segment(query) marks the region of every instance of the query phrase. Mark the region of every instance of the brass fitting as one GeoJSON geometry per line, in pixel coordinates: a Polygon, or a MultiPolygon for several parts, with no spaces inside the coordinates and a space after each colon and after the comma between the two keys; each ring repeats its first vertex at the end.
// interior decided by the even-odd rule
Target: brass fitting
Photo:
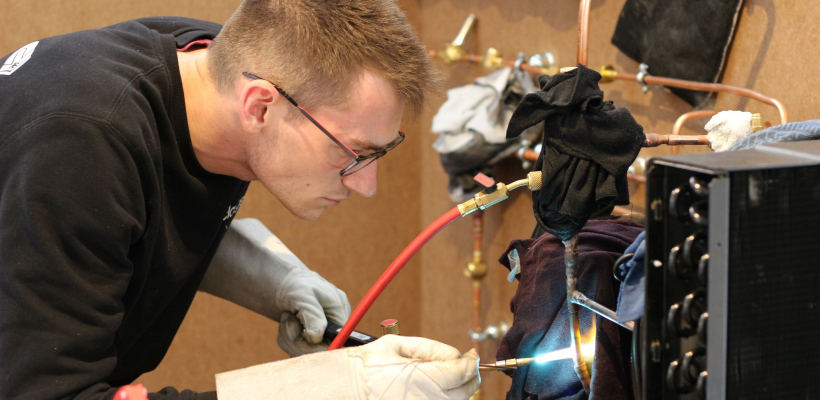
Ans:
{"type": "Polygon", "coordinates": [[[464,270],[464,275],[474,281],[479,281],[483,279],[487,274],[487,264],[483,261],[482,255],[480,251],[474,251],[473,257],[473,261],[467,264],[464,270]]]}
{"type": "Polygon", "coordinates": [[[452,64],[456,63],[460,61],[462,56],[467,53],[462,49],[462,47],[451,42],[447,42],[445,50],[438,53],[439,58],[440,58],[447,64],[452,64]]]}
{"type": "Polygon", "coordinates": [[[758,132],[759,131],[763,129],[762,120],[762,115],[758,113],[754,113],[752,117],[752,123],[751,121],[752,129],[752,133],[758,132]]]}
{"type": "Polygon", "coordinates": [[[464,41],[466,36],[476,19],[474,14],[469,14],[465,20],[457,36],[453,42],[448,42],[444,51],[439,52],[438,56],[448,64],[452,64],[461,61],[462,56],[466,54],[462,47],[464,41]]]}
{"type": "Polygon", "coordinates": [[[497,49],[490,47],[487,52],[484,58],[483,63],[484,67],[491,69],[499,69],[502,65],[503,59],[501,53],[499,53],[497,49]]]}
{"type": "Polygon", "coordinates": [[[533,191],[540,190],[542,185],[541,174],[540,170],[528,173],[527,178],[513,182],[509,186],[503,183],[499,183],[493,188],[477,193],[474,198],[458,205],[458,209],[463,217],[479,209],[484,210],[508,198],[509,192],[520,187],[526,186],[533,191]]]}
{"type": "Polygon", "coordinates": [[[549,66],[551,67],[547,67],[541,68],[540,73],[543,75],[548,75],[550,76],[559,73],[559,68],[555,66],[549,66]]]}
{"type": "Polygon", "coordinates": [[[617,72],[612,65],[603,65],[599,71],[602,77],[599,83],[609,83],[614,82],[617,76],[617,72]]]}
{"type": "Polygon", "coordinates": [[[380,322],[380,327],[382,335],[386,335],[390,334],[399,335],[400,333],[398,322],[398,320],[394,319],[388,319],[380,322]]]}

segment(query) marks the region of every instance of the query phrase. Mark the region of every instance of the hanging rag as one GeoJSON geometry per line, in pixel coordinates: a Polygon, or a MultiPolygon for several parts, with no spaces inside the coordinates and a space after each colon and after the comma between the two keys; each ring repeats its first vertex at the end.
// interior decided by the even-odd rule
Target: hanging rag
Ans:
{"type": "MultiPolygon", "coordinates": [[[[649,65],[649,73],[660,76],[701,82],[718,83],[726,61],[741,9],[743,0],[694,1],[689,0],[627,0],[622,10],[611,42],[633,60],[649,65]]],[[[670,88],[672,92],[694,107],[700,107],[709,97],[711,93],[674,88],[670,88]]]]}
{"type": "MultiPolygon", "coordinates": [[[[520,261],[519,286],[510,304],[514,319],[509,331],[503,337],[496,355],[497,360],[513,358],[534,357],[552,351],[571,347],[563,244],[556,236],[546,234],[536,239],[513,240],[499,262],[511,270],[508,254],[514,250],[518,252],[520,261]]],[[[578,284],[577,289],[588,297],[611,309],[615,307],[619,284],[612,276],[612,266],[645,227],[637,224],[617,221],[589,221],[579,234],[578,284]]],[[[591,386],[589,399],[632,400],[631,374],[629,359],[632,333],[582,307],[580,314],[581,337],[588,337],[595,321],[595,349],[591,372],[591,386]]],[[[570,399],[575,400],[588,399],[574,370],[572,359],[563,359],[542,364],[533,363],[505,373],[512,376],[512,385],[506,400],[570,399]]]]}
{"type": "Polygon", "coordinates": [[[759,144],[809,140],[815,140],[820,139],[820,120],[809,120],[807,121],[795,122],[774,126],[757,132],[736,143],[727,150],[729,151],[744,150],[753,148],[759,144]]]}
{"type": "Polygon", "coordinates": [[[514,112],[507,131],[507,138],[514,138],[527,129],[543,121],[544,136],[542,149],[535,168],[542,171],[543,188],[533,192],[534,213],[539,226],[562,240],[568,239],[578,233],[592,214],[611,206],[630,204],[626,172],[636,158],[645,140],[643,129],[625,108],[616,108],[611,101],[603,101],[603,93],[598,87],[599,73],[580,65],[577,69],[551,76],[540,76],[541,91],[526,95],[514,112]]]}
{"type": "Polygon", "coordinates": [[[497,162],[512,155],[523,145],[536,139],[540,129],[532,128],[518,139],[506,139],[506,128],[514,110],[525,94],[533,92],[537,90],[528,74],[520,69],[504,68],[484,77],[477,78],[473,84],[448,90],[447,99],[433,118],[431,132],[440,135],[432,147],[440,154],[441,163],[449,176],[448,193],[453,201],[462,203],[484,188],[471,178],[480,172],[492,177],[497,162]]]}
{"type": "Polygon", "coordinates": [[[616,311],[618,322],[624,323],[637,320],[643,316],[644,304],[645,271],[644,267],[646,250],[646,231],[640,233],[631,245],[625,250],[624,254],[634,253],[634,256],[620,266],[620,271],[625,278],[621,284],[618,299],[616,311]]]}

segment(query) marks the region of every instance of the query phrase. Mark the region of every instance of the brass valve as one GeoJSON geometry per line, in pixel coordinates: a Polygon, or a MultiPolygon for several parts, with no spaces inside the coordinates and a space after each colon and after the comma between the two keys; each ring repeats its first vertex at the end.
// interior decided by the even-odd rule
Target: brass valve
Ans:
{"type": "Polygon", "coordinates": [[[533,171],[528,174],[526,179],[519,180],[507,185],[503,183],[499,183],[495,186],[484,191],[477,193],[474,198],[458,205],[458,208],[462,216],[469,214],[479,209],[483,210],[492,206],[508,198],[509,192],[523,186],[527,186],[531,191],[540,190],[542,185],[541,176],[541,171],[533,171]]]}
{"type": "Polygon", "coordinates": [[[481,252],[475,250],[473,257],[473,261],[467,264],[464,270],[464,275],[474,281],[479,281],[483,279],[487,274],[487,265],[483,260],[481,252]]]}
{"type": "Polygon", "coordinates": [[[450,64],[455,63],[461,60],[462,56],[466,54],[462,47],[465,38],[476,18],[474,14],[469,14],[462,26],[456,38],[453,42],[448,42],[444,51],[439,52],[438,56],[445,61],[445,63],[450,64]]]}
{"type": "Polygon", "coordinates": [[[599,83],[611,83],[616,79],[617,73],[616,69],[611,65],[603,65],[599,71],[602,77],[599,83]]]}

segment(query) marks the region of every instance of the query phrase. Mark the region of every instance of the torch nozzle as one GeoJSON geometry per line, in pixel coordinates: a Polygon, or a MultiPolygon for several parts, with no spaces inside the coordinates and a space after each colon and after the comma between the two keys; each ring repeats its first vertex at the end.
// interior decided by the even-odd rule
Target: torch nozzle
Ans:
{"type": "Polygon", "coordinates": [[[498,361],[493,364],[479,364],[479,371],[493,371],[509,369],[517,369],[517,367],[525,365],[535,361],[535,358],[513,358],[515,359],[510,359],[498,361]]]}

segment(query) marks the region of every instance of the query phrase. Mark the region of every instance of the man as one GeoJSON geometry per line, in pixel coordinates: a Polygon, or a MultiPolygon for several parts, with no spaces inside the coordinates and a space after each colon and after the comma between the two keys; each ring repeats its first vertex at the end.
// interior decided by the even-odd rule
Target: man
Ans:
{"type": "MultiPolygon", "coordinates": [[[[399,125],[404,108],[417,115],[434,75],[423,48],[400,10],[389,0],[246,0],[224,26],[181,18],[151,18],[40,40],[0,59],[0,273],[0,399],[111,399],[118,387],[155,368],[165,354],[195,294],[200,288],[280,321],[279,344],[293,356],[323,349],[319,342],[326,318],[344,322],[350,311],[345,294],[307,268],[256,220],[232,222],[250,180],[258,180],[296,216],[313,220],[354,191],[369,197],[376,191],[376,160],[403,140],[399,125]]],[[[318,353],[218,375],[216,393],[196,393],[168,388],[150,395],[152,399],[355,398],[466,398],[478,387],[477,356],[427,339],[389,336],[362,348],[318,353]]]]}

